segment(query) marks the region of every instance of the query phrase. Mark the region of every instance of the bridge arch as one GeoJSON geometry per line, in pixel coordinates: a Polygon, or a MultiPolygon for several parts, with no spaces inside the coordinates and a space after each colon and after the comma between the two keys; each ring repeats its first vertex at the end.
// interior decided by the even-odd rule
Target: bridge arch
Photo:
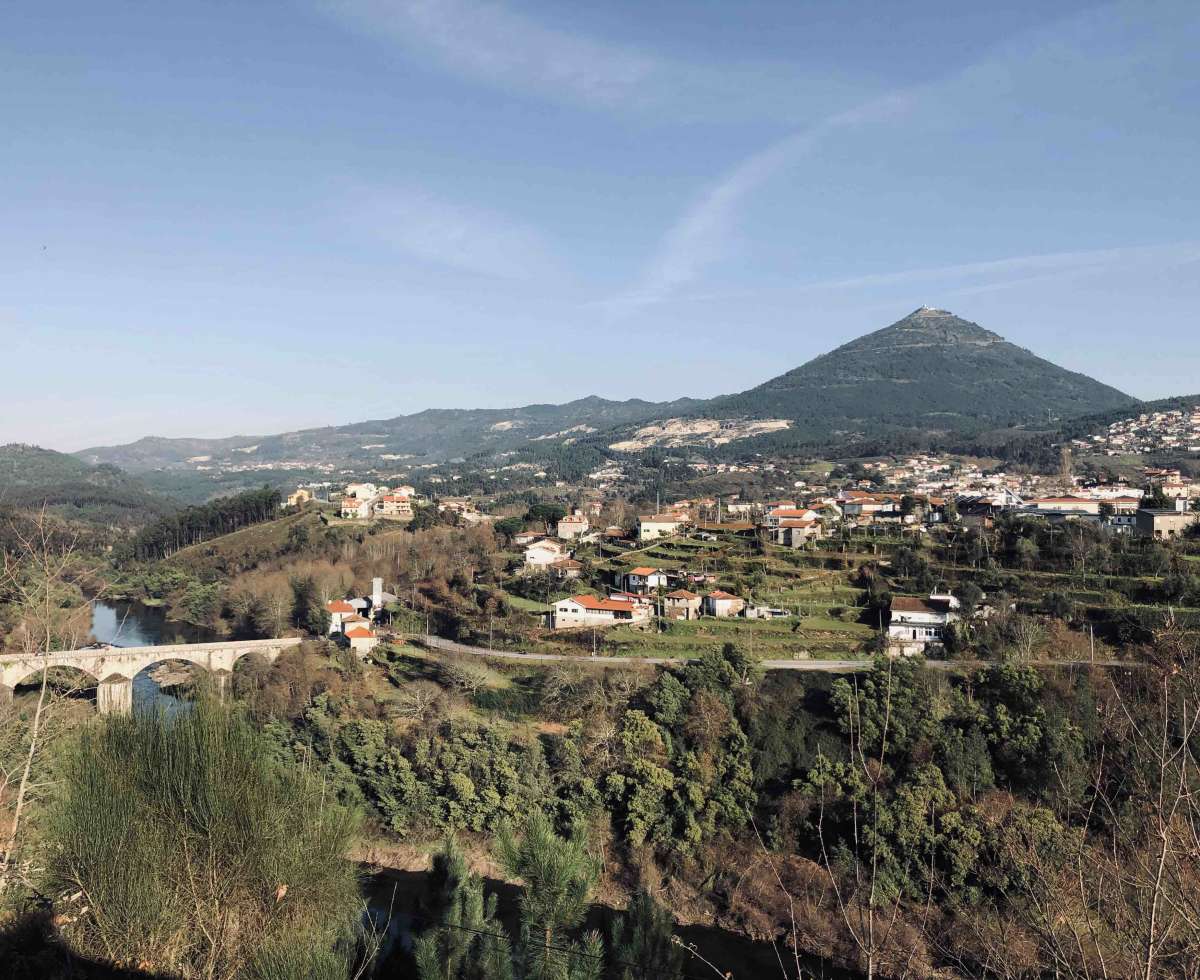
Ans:
{"type": "MultiPolygon", "coordinates": [[[[49,668],[52,677],[62,678],[68,675],[77,676],[87,681],[79,687],[93,688],[97,686],[101,679],[95,673],[83,666],[74,664],[52,664],[49,668]]],[[[36,666],[26,672],[12,675],[10,686],[15,690],[19,688],[39,685],[43,667],[36,666]]]]}

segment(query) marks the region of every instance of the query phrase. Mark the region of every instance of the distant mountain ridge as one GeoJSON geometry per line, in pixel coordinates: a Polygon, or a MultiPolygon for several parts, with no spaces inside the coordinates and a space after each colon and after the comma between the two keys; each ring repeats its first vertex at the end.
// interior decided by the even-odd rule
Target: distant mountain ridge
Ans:
{"type": "Polygon", "coordinates": [[[212,439],[168,439],[149,437],[128,445],[93,448],[76,454],[91,464],[111,463],[133,471],[264,465],[291,461],[312,465],[379,468],[419,455],[431,461],[515,452],[539,454],[580,441],[598,449],[646,443],[633,435],[653,425],[679,419],[721,419],[722,427],[694,426],[697,448],[761,445],[766,448],[841,446],[891,432],[971,433],[1098,414],[1139,404],[1134,398],[1082,374],[1066,370],[949,311],[923,307],[887,327],[865,335],[744,392],[705,400],[685,398],[670,402],[614,401],[592,396],[561,405],[531,405],[513,409],[429,410],[406,416],[271,435],[212,439]],[[736,425],[747,420],[771,421],[770,425],[736,425]]]}
{"type": "Polygon", "coordinates": [[[134,443],[83,450],[75,454],[90,464],[115,464],[134,472],[155,469],[171,469],[223,460],[233,463],[274,462],[290,460],[317,461],[347,465],[377,465],[393,456],[426,456],[436,461],[484,452],[506,452],[552,438],[566,439],[674,413],[690,413],[703,402],[688,398],[660,404],[636,399],[616,401],[590,396],[561,405],[539,404],[509,409],[430,409],[410,415],[264,436],[240,436],[212,439],[147,437],[134,443]]]}

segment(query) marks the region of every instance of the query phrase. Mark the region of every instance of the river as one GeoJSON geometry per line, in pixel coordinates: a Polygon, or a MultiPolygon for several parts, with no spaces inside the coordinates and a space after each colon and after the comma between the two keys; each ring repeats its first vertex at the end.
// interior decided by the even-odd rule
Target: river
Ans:
{"type": "MultiPolygon", "coordinates": [[[[163,609],[132,601],[113,601],[95,600],[92,605],[92,633],[97,641],[120,647],[135,647],[167,644],[211,641],[220,639],[213,631],[167,618],[163,609]]],[[[156,665],[140,672],[133,678],[133,702],[135,711],[161,709],[169,714],[186,709],[189,702],[164,690],[149,673],[156,665]]]]}

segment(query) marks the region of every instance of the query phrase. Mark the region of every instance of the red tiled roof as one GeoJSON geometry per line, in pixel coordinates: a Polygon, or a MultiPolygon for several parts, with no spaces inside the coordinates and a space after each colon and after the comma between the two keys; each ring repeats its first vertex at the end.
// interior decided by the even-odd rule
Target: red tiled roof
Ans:
{"type": "Polygon", "coordinates": [[[374,638],[375,634],[370,630],[362,628],[356,628],[349,631],[345,634],[347,638],[352,639],[374,638]]]}
{"type": "Polygon", "coordinates": [[[344,600],[333,600],[328,603],[327,607],[330,613],[352,613],[356,610],[350,603],[344,600]]]}
{"type": "Polygon", "coordinates": [[[589,611],[632,611],[632,604],[626,601],[610,599],[600,599],[594,596],[580,595],[569,599],[589,611]]]}
{"type": "Polygon", "coordinates": [[[700,598],[699,596],[687,590],[683,590],[681,589],[667,594],[666,598],[673,599],[690,601],[700,598]]]}
{"type": "Polygon", "coordinates": [[[713,600],[731,600],[738,599],[739,597],[720,590],[716,590],[709,593],[706,597],[713,600]]]}
{"type": "Polygon", "coordinates": [[[628,574],[641,576],[645,577],[660,572],[660,569],[649,567],[636,567],[638,568],[631,569],[628,574]]]}

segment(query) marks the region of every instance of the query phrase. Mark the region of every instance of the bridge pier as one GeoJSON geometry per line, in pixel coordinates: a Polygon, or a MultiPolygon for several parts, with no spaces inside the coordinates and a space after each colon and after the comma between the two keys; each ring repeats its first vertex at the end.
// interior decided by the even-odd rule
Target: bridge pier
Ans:
{"type": "Polygon", "coordinates": [[[231,685],[232,671],[221,668],[211,671],[217,695],[222,702],[227,700],[231,692],[231,685]]]}
{"type": "Polygon", "coordinates": [[[131,679],[115,673],[107,676],[98,683],[96,691],[96,700],[98,712],[102,715],[109,714],[131,714],[133,705],[133,683],[131,679]]]}
{"type": "Polygon", "coordinates": [[[0,683],[0,710],[12,705],[14,697],[14,688],[0,683]]]}

